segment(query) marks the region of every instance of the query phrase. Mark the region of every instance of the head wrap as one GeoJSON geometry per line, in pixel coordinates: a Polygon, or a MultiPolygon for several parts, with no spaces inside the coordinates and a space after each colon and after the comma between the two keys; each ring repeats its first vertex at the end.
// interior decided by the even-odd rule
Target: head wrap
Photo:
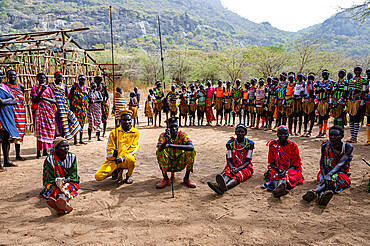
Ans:
{"type": "Polygon", "coordinates": [[[281,129],[286,129],[289,133],[289,128],[287,126],[283,125],[282,125],[277,128],[277,132],[281,129]]]}
{"type": "Polygon", "coordinates": [[[125,115],[129,115],[132,116],[133,112],[131,110],[123,109],[125,110],[121,110],[119,113],[119,116],[125,115]]]}
{"type": "Polygon", "coordinates": [[[54,77],[55,77],[60,74],[62,75],[62,72],[58,71],[56,73],[55,71],[54,77]]]}
{"type": "Polygon", "coordinates": [[[58,138],[54,139],[53,143],[53,147],[56,148],[57,148],[60,143],[64,141],[68,141],[66,139],[61,137],[56,137],[58,138]]]}
{"type": "Polygon", "coordinates": [[[235,127],[235,131],[239,128],[243,128],[247,134],[247,127],[243,124],[239,124],[235,127]]]}

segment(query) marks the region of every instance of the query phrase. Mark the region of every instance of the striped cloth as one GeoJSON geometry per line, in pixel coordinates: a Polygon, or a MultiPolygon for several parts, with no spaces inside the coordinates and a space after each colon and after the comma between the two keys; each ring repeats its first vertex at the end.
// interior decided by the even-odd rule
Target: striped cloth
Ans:
{"type": "MultiPolygon", "coordinates": [[[[11,138],[16,139],[16,141],[20,141],[21,139],[17,128],[15,124],[15,113],[14,109],[11,105],[7,105],[5,104],[0,107],[0,129],[8,132],[11,138]]],[[[10,91],[10,90],[5,84],[1,83],[0,88],[0,98],[3,99],[9,99],[13,97],[10,91]]]]}
{"type": "Polygon", "coordinates": [[[103,97],[102,108],[102,122],[106,122],[109,116],[109,110],[110,106],[108,95],[104,94],[108,92],[106,92],[106,88],[104,83],[102,83],[102,85],[99,90],[103,97]]]}
{"type": "Polygon", "coordinates": [[[68,106],[68,103],[65,90],[63,87],[58,86],[53,83],[49,84],[49,85],[51,89],[52,89],[55,96],[57,109],[58,109],[59,118],[59,122],[55,122],[58,124],[59,123],[62,127],[62,129],[61,136],[69,140],[73,139],[77,134],[77,133],[81,131],[81,127],[75,115],[70,109],[68,106]]]}
{"type": "Polygon", "coordinates": [[[15,124],[18,130],[19,134],[23,141],[24,133],[25,135],[26,117],[24,103],[25,102],[24,95],[21,89],[19,87],[18,89],[18,84],[14,85],[9,83],[5,83],[8,87],[13,95],[16,99],[17,100],[17,104],[13,105],[13,106],[15,113],[15,124]]]}
{"type": "Polygon", "coordinates": [[[120,93],[116,92],[115,97],[115,113],[116,119],[120,119],[119,113],[121,110],[125,109],[125,99],[123,94],[121,95],[120,93]]]}
{"type": "Polygon", "coordinates": [[[80,124],[82,131],[84,126],[87,112],[88,100],[88,98],[85,87],[81,88],[78,83],[75,83],[74,86],[75,88],[73,98],[71,102],[71,109],[77,118],[80,124]]]}
{"type": "MultiPolygon", "coordinates": [[[[93,130],[95,132],[100,132],[101,130],[102,116],[102,107],[101,102],[97,102],[99,103],[90,103],[88,107],[87,114],[88,121],[89,125],[88,128],[93,130]]],[[[91,100],[97,100],[102,98],[101,95],[102,94],[98,91],[94,91],[96,92],[89,92],[89,94],[88,95],[91,100]]]]}
{"type": "MultiPolygon", "coordinates": [[[[43,98],[48,98],[52,99],[55,98],[54,94],[51,88],[47,87],[43,92],[41,96],[40,101],[37,105],[37,109],[33,112],[34,120],[34,125],[35,135],[38,141],[45,143],[52,143],[55,137],[55,115],[56,109],[55,105],[46,100],[43,100],[43,98]]],[[[34,97],[40,92],[43,85],[34,85],[31,90],[31,96],[34,97]]]]}

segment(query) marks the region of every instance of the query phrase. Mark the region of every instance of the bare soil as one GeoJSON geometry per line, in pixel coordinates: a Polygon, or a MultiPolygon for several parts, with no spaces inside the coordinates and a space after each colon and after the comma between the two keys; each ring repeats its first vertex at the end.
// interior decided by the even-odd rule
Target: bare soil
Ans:
{"type": "MultiPolygon", "coordinates": [[[[70,151],[77,155],[79,172],[81,179],[80,187],[94,189],[98,191],[80,190],[79,194],[71,203],[75,210],[70,214],[59,217],[47,207],[46,200],[38,197],[41,187],[43,159],[36,159],[36,139],[31,135],[26,136],[22,148],[22,153],[26,161],[17,161],[18,167],[8,168],[7,172],[0,173],[0,245],[147,245],[339,245],[368,245],[370,241],[369,226],[370,198],[365,191],[369,181],[368,168],[362,161],[363,157],[370,160],[370,148],[363,146],[366,134],[365,126],[360,129],[359,143],[354,145],[354,158],[351,164],[352,186],[333,198],[327,207],[319,207],[315,201],[309,204],[300,198],[306,191],[315,187],[317,173],[319,169],[320,149],[322,139],[293,137],[289,138],[298,144],[303,164],[304,184],[295,188],[287,196],[277,199],[260,187],[264,182],[263,175],[267,166],[268,140],[275,137],[275,133],[258,130],[249,130],[248,137],[255,142],[253,161],[255,173],[250,179],[221,196],[216,195],[207,185],[207,181],[214,181],[215,175],[223,170],[225,163],[225,144],[234,133],[233,127],[183,127],[182,130],[189,134],[197,151],[195,167],[191,178],[199,186],[195,189],[187,188],[182,181],[184,173],[177,173],[174,186],[176,198],[171,198],[171,186],[161,190],[155,189],[155,184],[161,180],[161,174],[156,161],[155,153],[158,136],[165,128],[148,127],[143,114],[143,108],[140,108],[140,124],[137,128],[142,132],[141,145],[137,155],[137,166],[134,172],[135,182],[131,185],[124,184],[120,185],[109,178],[100,182],[94,181],[94,173],[105,160],[107,136],[99,143],[95,138],[87,145],[70,147],[70,151]]],[[[113,129],[113,118],[109,122],[109,130],[113,129]]],[[[14,146],[11,146],[11,156],[14,161],[14,146]]],[[[350,135],[347,128],[345,140],[350,135]]]]}

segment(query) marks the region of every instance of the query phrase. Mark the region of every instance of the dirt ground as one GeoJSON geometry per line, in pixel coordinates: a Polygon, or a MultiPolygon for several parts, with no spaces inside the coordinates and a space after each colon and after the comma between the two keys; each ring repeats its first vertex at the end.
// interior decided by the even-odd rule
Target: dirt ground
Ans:
{"type": "MultiPolygon", "coordinates": [[[[137,166],[134,172],[135,183],[131,185],[119,185],[109,178],[100,182],[94,181],[94,173],[105,160],[107,137],[101,143],[95,140],[84,146],[71,146],[70,151],[76,153],[81,181],[80,187],[94,189],[98,191],[80,190],[79,195],[71,202],[74,208],[73,213],[60,217],[49,209],[45,199],[38,198],[38,194],[42,187],[42,173],[43,159],[36,159],[36,142],[34,137],[30,135],[25,137],[22,153],[28,160],[23,162],[16,162],[19,166],[0,174],[0,245],[188,245],[339,245],[370,245],[369,217],[370,202],[369,195],[365,192],[370,175],[363,176],[370,170],[362,161],[362,157],[370,159],[370,148],[363,146],[366,132],[363,126],[360,131],[360,143],[354,145],[354,158],[351,164],[352,186],[340,194],[335,196],[326,208],[320,207],[314,202],[308,204],[300,198],[307,190],[315,187],[316,176],[319,169],[320,147],[321,139],[293,137],[289,138],[298,144],[303,164],[304,184],[295,188],[286,196],[280,199],[273,198],[272,194],[262,189],[263,177],[267,164],[267,140],[276,137],[275,133],[258,130],[249,130],[247,137],[255,142],[253,162],[255,172],[253,177],[220,197],[207,187],[207,181],[213,181],[216,174],[221,172],[225,165],[225,144],[234,131],[232,127],[184,127],[180,129],[189,134],[197,151],[194,173],[190,176],[199,186],[195,189],[187,188],[182,182],[184,172],[178,173],[174,186],[176,198],[171,198],[171,187],[159,190],[154,185],[161,180],[161,174],[155,158],[155,148],[158,136],[165,128],[148,127],[141,108],[139,129],[142,135],[140,148],[137,154],[137,166]]],[[[109,122],[109,130],[113,129],[113,118],[109,122]]],[[[14,161],[14,147],[11,145],[11,156],[14,161]]],[[[345,140],[350,135],[347,128],[345,140]]]]}

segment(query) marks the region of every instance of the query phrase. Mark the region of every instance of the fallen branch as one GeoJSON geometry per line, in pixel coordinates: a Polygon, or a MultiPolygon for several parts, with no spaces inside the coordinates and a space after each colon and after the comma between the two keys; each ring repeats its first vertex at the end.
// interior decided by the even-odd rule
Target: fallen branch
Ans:
{"type": "Polygon", "coordinates": [[[214,219],[214,221],[218,220],[227,215],[231,213],[233,211],[229,211],[221,215],[214,219]]]}

